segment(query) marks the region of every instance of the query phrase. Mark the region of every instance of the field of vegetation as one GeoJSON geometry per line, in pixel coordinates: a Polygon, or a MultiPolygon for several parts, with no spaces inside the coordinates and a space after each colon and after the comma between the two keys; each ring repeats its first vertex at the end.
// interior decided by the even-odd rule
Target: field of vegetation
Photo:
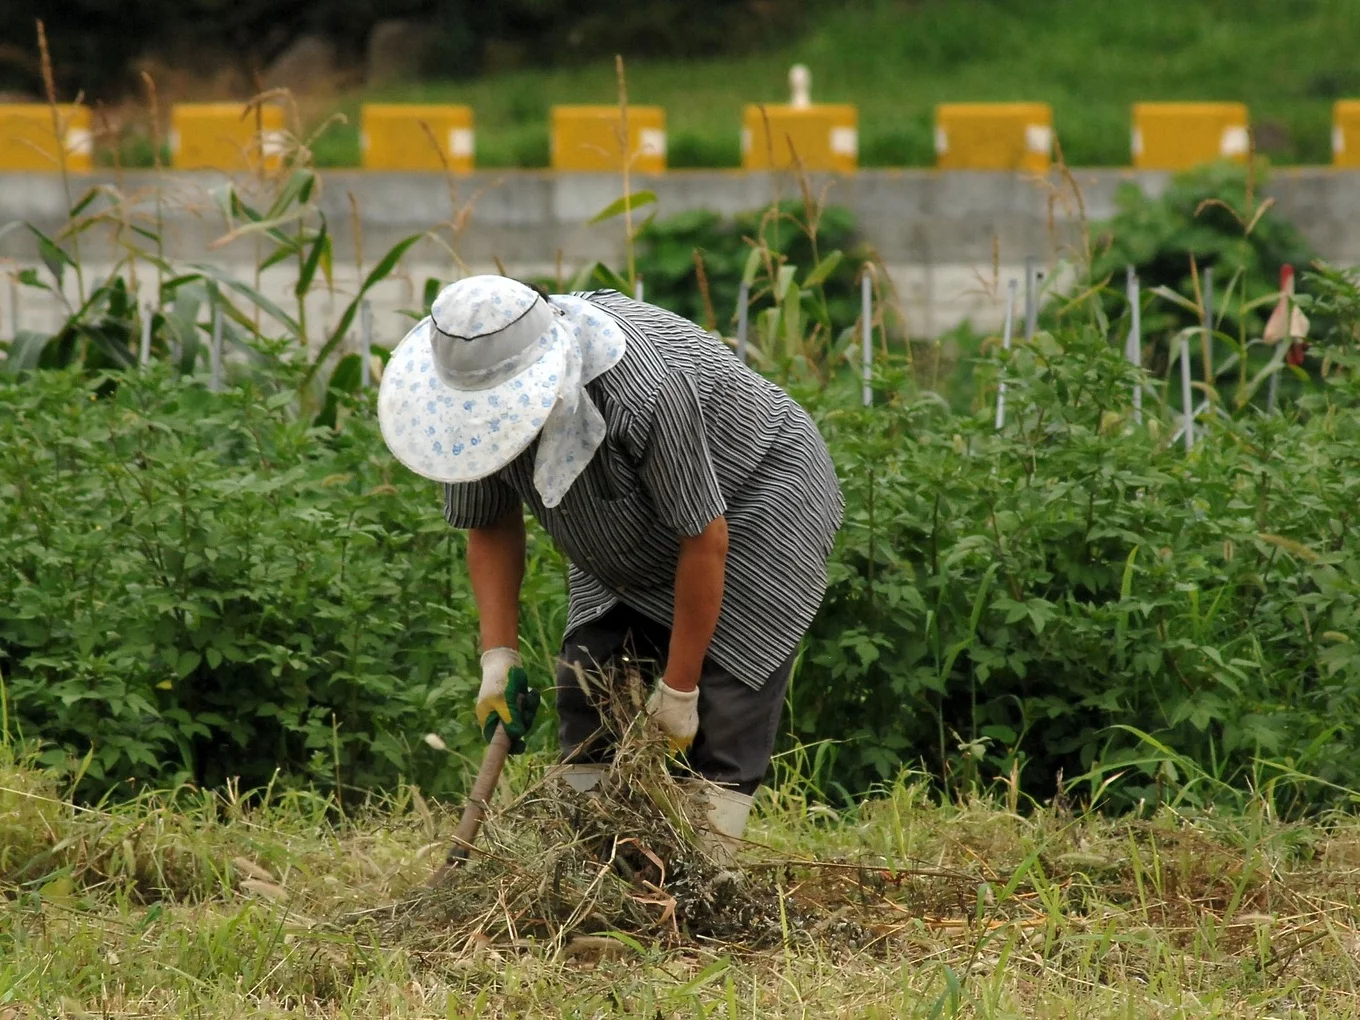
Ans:
{"type": "MultiPolygon", "coordinates": [[[[54,334],[22,333],[5,347],[0,395],[0,687],[0,1010],[135,1015],[507,1015],[576,1009],[578,1015],[825,1015],[847,1006],[874,1016],[1356,1016],[1355,832],[1360,708],[1360,559],[1352,536],[1360,484],[1360,289],[1352,275],[1314,264],[1294,300],[1312,319],[1307,348],[1262,341],[1282,263],[1308,260],[1300,238],[1259,201],[1254,170],[1210,168],[1151,200],[1129,191],[1115,221],[1095,226],[1045,299],[1035,336],[1003,351],[993,336],[926,345],[901,343],[888,289],[842,212],[808,200],[740,216],[643,223],[645,192],[602,212],[631,235],[628,267],[592,266],[567,285],[628,288],[645,271],[651,298],[716,326],[743,278],[752,287],[751,363],[789,388],[819,420],[849,503],[826,604],[797,663],[775,782],[763,797],[746,884],[695,887],[680,836],[659,850],[653,827],[631,830],[662,872],[629,884],[543,840],[552,711],[501,795],[482,857],[444,898],[414,897],[483,744],[471,717],[477,633],[457,534],[443,523],[436,489],[397,466],[383,447],[352,335],[365,291],[394,270],[414,236],[380,257],[334,323],[307,322],[305,294],[328,283],[333,251],[308,165],[281,173],[264,201],[223,191],[228,227],[258,234],[264,262],[297,266],[296,310],[207,265],[175,266],[156,254],[157,223],[129,227],[128,200],[113,186],[75,195],[68,230],[36,240],[44,267],[19,274],[20,286],[49,289],[73,276],[68,321],[54,334]],[[877,279],[871,408],[859,403],[857,279],[877,279]],[[78,242],[92,231],[112,231],[128,254],[110,277],[87,277],[78,242]],[[1178,438],[1182,357],[1204,404],[1190,451],[1178,438]],[[1125,356],[1133,315],[1122,285],[1126,263],[1143,279],[1137,366],[1125,356]],[[1202,282],[1209,267],[1217,282],[1207,326],[1202,282]],[[707,924],[730,899],[742,924],[707,924]],[[1008,414],[998,429],[994,401],[1004,379],[1008,414]]],[[[531,532],[524,638],[531,673],[546,678],[565,615],[562,559],[543,534],[531,532]]],[[[659,785],[629,772],[627,786],[655,820],[659,785]]]]}

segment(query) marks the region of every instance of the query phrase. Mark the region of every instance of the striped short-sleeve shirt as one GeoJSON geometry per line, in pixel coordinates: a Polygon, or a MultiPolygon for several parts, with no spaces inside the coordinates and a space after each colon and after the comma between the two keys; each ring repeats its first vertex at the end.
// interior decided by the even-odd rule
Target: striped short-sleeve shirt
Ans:
{"type": "Polygon", "coordinates": [[[781,389],[743,365],[724,344],[684,318],[609,290],[581,295],[612,315],[625,332],[627,351],[620,362],[586,386],[606,422],[606,440],[556,508],[545,508],[532,481],[536,443],[498,473],[480,481],[445,486],[445,515],[450,524],[462,528],[486,527],[526,505],[570,560],[568,633],[622,603],[667,626],[672,622],[675,573],[681,536],[697,536],[719,515],[727,519],[729,546],[723,604],[708,656],[743,682],[757,689],[792,653],[819,607],[826,590],[826,562],[845,508],[828,450],[809,415],[781,389]]]}

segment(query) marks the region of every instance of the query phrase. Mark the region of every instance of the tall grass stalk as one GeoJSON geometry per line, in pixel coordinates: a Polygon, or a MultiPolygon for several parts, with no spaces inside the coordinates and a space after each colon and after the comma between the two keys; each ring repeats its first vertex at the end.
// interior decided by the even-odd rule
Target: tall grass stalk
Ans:
{"type": "Polygon", "coordinates": [[[627,277],[630,288],[630,296],[636,296],[637,283],[635,243],[633,224],[631,178],[632,162],[635,157],[631,150],[629,138],[629,112],[627,82],[623,55],[615,55],[615,73],[617,85],[617,99],[620,112],[618,132],[623,194],[623,209],[626,243],[627,277]]]}
{"type": "Polygon", "coordinates": [[[0,666],[0,744],[8,748],[10,744],[9,711],[8,691],[5,680],[3,666],[0,666]]]}
{"type": "Polygon", "coordinates": [[[146,71],[142,71],[141,76],[146,92],[150,115],[155,186],[154,203],[153,242],[155,246],[157,290],[154,297],[155,307],[159,308],[164,286],[164,267],[166,262],[164,247],[164,185],[162,155],[161,115],[158,92],[153,77],[146,71]]]}
{"type": "MultiPolygon", "coordinates": [[[[67,120],[62,115],[58,104],[56,82],[44,22],[38,18],[36,22],[40,57],[41,72],[57,150],[59,167],[67,209],[72,211],[76,206],[71,186],[67,141],[67,120]]],[[[72,260],[77,281],[79,305],[84,306],[86,299],[83,264],[80,253],[79,234],[73,213],[69,220],[69,240],[72,250],[72,260]]],[[[75,103],[81,102],[78,95],[75,103]]]]}

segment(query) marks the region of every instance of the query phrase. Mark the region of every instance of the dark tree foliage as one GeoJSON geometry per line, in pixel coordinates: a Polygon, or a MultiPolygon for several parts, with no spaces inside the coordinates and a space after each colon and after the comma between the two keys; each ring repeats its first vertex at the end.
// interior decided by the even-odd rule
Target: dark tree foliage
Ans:
{"type": "Polygon", "coordinates": [[[506,64],[558,64],[610,55],[681,57],[752,48],[797,28],[808,0],[485,0],[69,0],[59,6],[47,0],[8,0],[0,6],[0,89],[42,91],[35,22],[45,20],[57,77],[65,98],[79,90],[98,98],[112,98],[134,86],[136,61],[153,55],[178,66],[234,66],[247,71],[263,67],[303,33],[330,39],[344,60],[361,61],[369,34],[378,21],[408,18],[428,23],[437,38],[427,72],[433,77],[461,77],[506,64]]]}

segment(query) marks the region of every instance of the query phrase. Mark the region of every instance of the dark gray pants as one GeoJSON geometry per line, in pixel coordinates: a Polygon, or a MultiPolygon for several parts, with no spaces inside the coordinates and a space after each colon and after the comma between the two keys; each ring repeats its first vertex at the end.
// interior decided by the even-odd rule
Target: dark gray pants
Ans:
{"type": "MultiPolygon", "coordinates": [[[[610,759],[614,742],[613,726],[602,707],[609,696],[601,678],[622,676],[623,656],[635,663],[648,687],[663,674],[670,636],[669,629],[627,607],[617,606],[600,618],[573,631],[565,640],[557,670],[556,693],[562,761],[596,764],[610,759]]],[[[769,767],[793,661],[793,655],[755,691],[708,658],[704,660],[699,687],[699,725],[696,738],[686,757],[689,767],[705,778],[746,794],[754,793],[769,767]]]]}

